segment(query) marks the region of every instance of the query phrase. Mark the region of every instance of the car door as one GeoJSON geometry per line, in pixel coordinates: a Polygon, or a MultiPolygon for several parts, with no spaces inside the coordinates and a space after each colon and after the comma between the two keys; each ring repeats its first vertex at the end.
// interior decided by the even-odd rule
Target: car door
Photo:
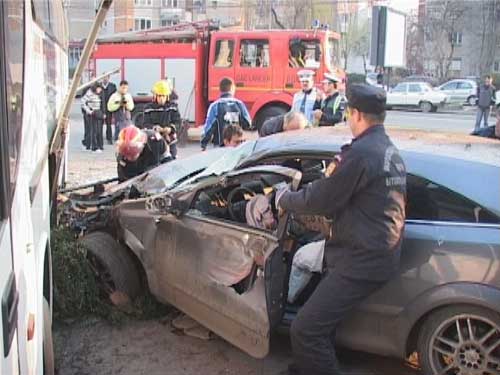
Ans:
{"type": "Polygon", "coordinates": [[[450,99],[450,101],[455,102],[457,99],[457,91],[456,93],[458,83],[456,82],[450,82],[446,84],[442,86],[441,85],[440,91],[441,91],[447,95],[450,99]]]}
{"type": "Polygon", "coordinates": [[[404,83],[399,83],[395,88],[391,90],[387,97],[387,104],[389,105],[398,106],[402,106],[406,105],[407,90],[408,84],[404,83]]]}
{"type": "Polygon", "coordinates": [[[473,87],[471,83],[463,81],[464,82],[459,82],[457,83],[456,96],[456,100],[460,102],[460,103],[464,103],[468,101],[467,100],[471,95],[475,95],[475,93],[473,93],[473,87]]]}
{"type": "Polygon", "coordinates": [[[406,97],[406,104],[410,106],[417,106],[421,103],[420,102],[428,100],[425,96],[425,93],[423,89],[419,83],[411,83],[409,84],[408,85],[408,93],[406,97]]]}
{"type": "MultiPolygon", "coordinates": [[[[157,289],[163,298],[215,333],[254,357],[261,358],[268,354],[270,330],[280,321],[284,306],[283,288],[285,284],[286,269],[282,256],[284,235],[288,217],[280,218],[277,232],[272,232],[255,228],[243,224],[206,215],[191,207],[183,216],[163,215],[157,219],[157,232],[155,244],[155,281],[157,289]],[[249,285],[247,289],[239,290],[234,286],[249,285]]],[[[259,166],[238,171],[221,178],[216,186],[230,186],[241,179],[258,180],[266,176],[276,176],[291,183],[292,190],[296,190],[301,178],[301,173],[293,169],[277,166],[259,166]]],[[[212,186],[199,190],[197,196],[212,188],[212,186]]]]}

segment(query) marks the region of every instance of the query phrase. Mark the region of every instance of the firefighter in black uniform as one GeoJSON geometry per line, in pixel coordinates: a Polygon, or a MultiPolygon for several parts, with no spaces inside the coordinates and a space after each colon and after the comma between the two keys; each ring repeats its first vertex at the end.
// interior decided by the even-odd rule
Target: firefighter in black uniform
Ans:
{"type": "Polygon", "coordinates": [[[177,132],[179,131],[181,124],[181,117],[179,112],[177,103],[171,100],[172,90],[168,81],[166,80],[161,80],[156,82],[152,89],[153,95],[153,102],[145,106],[143,119],[141,127],[151,129],[154,127],[159,127],[161,133],[169,146],[171,156],[175,159],[177,155],[177,132]]]}
{"type": "Polygon", "coordinates": [[[299,312],[291,327],[291,339],[295,363],[289,367],[289,373],[313,375],[331,375],[340,373],[334,349],[335,332],[340,322],[365,299],[385,284],[398,270],[405,218],[406,184],[406,169],[398,151],[386,134],[384,127],[386,96],[382,89],[364,84],[353,84],[348,91],[346,117],[354,137],[351,143],[343,147],[336,167],[329,176],[311,183],[296,192],[280,191],[276,194],[276,203],[280,210],[298,214],[323,215],[332,220],[332,236],[327,239],[325,250],[325,275],[312,295],[299,312]]]}
{"type": "Polygon", "coordinates": [[[128,126],[120,131],[118,138],[117,145],[118,156],[117,157],[117,165],[118,179],[121,182],[141,174],[152,168],[172,159],[170,155],[168,146],[163,136],[159,133],[157,127],[153,130],[147,129],[142,130],[134,126],[128,126]]]}
{"type": "Polygon", "coordinates": [[[313,115],[315,124],[319,126],[333,126],[338,123],[344,121],[344,117],[345,105],[346,105],[344,96],[338,91],[338,83],[341,81],[334,75],[329,73],[325,73],[323,82],[322,80],[324,93],[327,97],[322,98],[319,94],[313,108],[314,110],[313,115]]]}

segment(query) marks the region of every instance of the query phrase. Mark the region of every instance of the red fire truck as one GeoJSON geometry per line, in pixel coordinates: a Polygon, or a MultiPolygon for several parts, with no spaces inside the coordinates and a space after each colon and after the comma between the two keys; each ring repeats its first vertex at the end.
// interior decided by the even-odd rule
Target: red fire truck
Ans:
{"type": "Polygon", "coordinates": [[[301,30],[286,30],[242,31],[218,30],[209,23],[193,23],[171,27],[119,34],[99,39],[89,68],[95,76],[120,66],[121,74],[111,78],[117,83],[121,79],[126,79],[136,102],[135,119],[141,112],[142,106],[151,100],[151,87],[156,80],[168,78],[172,82],[179,97],[178,102],[182,117],[198,126],[204,123],[208,105],[219,97],[218,83],[224,77],[233,78],[237,87],[236,96],[246,104],[252,117],[254,127],[259,127],[266,118],[284,113],[290,109],[293,95],[300,87],[297,77],[298,70],[307,68],[316,71],[316,82],[321,81],[324,72],[331,72],[345,80],[345,74],[338,66],[338,50],[339,34],[321,29],[301,30]]]}

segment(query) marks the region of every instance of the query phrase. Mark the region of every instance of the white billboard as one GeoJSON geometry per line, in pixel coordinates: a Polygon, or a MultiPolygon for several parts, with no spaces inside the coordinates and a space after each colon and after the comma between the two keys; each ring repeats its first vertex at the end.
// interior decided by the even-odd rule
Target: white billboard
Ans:
{"type": "Polygon", "coordinates": [[[385,67],[405,67],[406,43],[405,37],[406,35],[406,16],[389,8],[387,10],[385,40],[385,46],[384,63],[385,67]]]}

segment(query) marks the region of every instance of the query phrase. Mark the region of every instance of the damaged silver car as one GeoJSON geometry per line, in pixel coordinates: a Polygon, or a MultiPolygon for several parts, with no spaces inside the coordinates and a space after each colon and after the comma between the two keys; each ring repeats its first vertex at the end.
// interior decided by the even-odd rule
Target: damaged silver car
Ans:
{"type": "MultiPolygon", "coordinates": [[[[199,156],[169,163],[133,180],[106,190],[100,194],[70,196],[67,214],[73,228],[83,234],[82,241],[101,280],[110,291],[119,290],[132,298],[147,287],[158,300],[173,305],[228,341],[255,357],[262,358],[268,354],[271,334],[277,327],[289,325],[321,279],[321,266],[308,270],[305,286],[291,285],[295,255],[303,248],[322,241],[332,234],[329,219],[322,217],[279,216],[273,203],[274,192],[286,183],[294,190],[324,176],[329,164],[340,150],[341,141],[328,130],[318,129],[296,134],[282,134],[248,142],[233,150],[215,150],[199,156]],[[140,284],[140,274],[145,274],[147,286],[140,284]]],[[[408,193],[407,218],[399,275],[364,302],[342,325],[337,334],[339,345],[349,348],[403,359],[418,351],[420,364],[425,374],[500,374],[500,168],[493,165],[409,151],[400,146],[408,171],[407,189],[408,193]]]]}

